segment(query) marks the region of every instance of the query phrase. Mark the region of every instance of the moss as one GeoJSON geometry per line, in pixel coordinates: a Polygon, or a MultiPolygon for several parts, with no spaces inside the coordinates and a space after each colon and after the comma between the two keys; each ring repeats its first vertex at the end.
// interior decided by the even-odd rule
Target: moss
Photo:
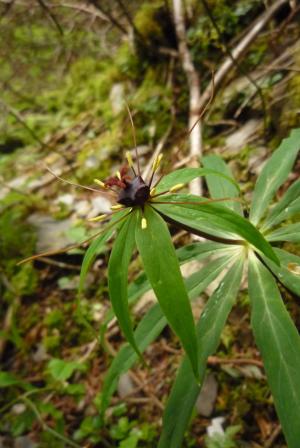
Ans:
{"type": "Polygon", "coordinates": [[[139,34],[139,37],[136,41],[136,52],[140,61],[150,64],[165,60],[166,57],[158,51],[160,47],[176,48],[177,44],[173,22],[170,12],[164,1],[160,0],[155,1],[142,4],[135,16],[134,22],[139,34]]]}
{"type": "Polygon", "coordinates": [[[140,143],[147,143],[150,138],[162,136],[166,130],[170,123],[171,115],[170,111],[172,102],[171,97],[171,92],[161,82],[161,77],[159,71],[152,69],[148,69],[144,79],[132,98],[132,104],[135,110],[139,112],[135,118],[135,122],[140,143]],[[155,127],[154,132],[153,131],[153,126],[155,127]]]}
{"type": "MultiPolygon", "coordinates": [[[[282,136],[286,136],[290,130],[294,128],[299,126],[299,115],[300,93],[300,73],[295,73],[291,79],[288,84],[287,90],[289,93],[287,100],[286,98],[284,104],[280,117],[279,122],[279,130],[282,136]]],[[[300,61],[300,56],[299,56],[295,65],[299,65],[300,61]]]]}
{"type": "Polygon", "coordinates": [[[48,335],[44,337],[42,342],[44,347],[45,347],[46,351],[50,353],[55,354],[61,343],[61,338],[59,334],[55,334],[51,335],[48,335]]]}
{"type": "Polygon", "coordinates": [[[116,76],[115,81],[121,80],[128,79],[135,81],[140,78],[146,66],[145,62],[140,59],[130,46],[128,42],[124,42],[120,47],[117,52],[116,56],[114,60],[114,70],[118,72],[118,76],[116,76]]]}
{"type": "Polygon", "coordinates": [[[24,221],[28,211],[21,205],[13,207],[15,209],[8,209],[2,212],[0,219],[0,230],[1,238],[0,251],[3,262],[7,264],[11,261],[14,265],[16,260],[20,261],[20,258],[31,255],[35,247],[36,237],[33,227],[24,221]]]}
{"type": "Polygon", "coordinates": [[[157,18],[159,10],[163,7],[163,2],[159,1],[155,1],[151,3],[144,3],[136,14],[134,22],[136,27],[141,35],[142,35],[144,39],[151,41],[154,35],[157,39],[161,39],[163,36],[163,32],[161,26],[158,21],[157,18]]]}

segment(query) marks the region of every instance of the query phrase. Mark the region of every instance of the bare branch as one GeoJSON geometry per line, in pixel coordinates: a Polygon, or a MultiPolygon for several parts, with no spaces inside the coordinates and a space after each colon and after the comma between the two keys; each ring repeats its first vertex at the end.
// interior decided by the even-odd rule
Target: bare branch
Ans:
{"type": "Polygon", "coordinates": [[[56,27],[60,34],[63,35],[63,30],[58,21],[56,17],[49,8],[46,3],[45,4],[43,0],[37,0],[37,2],[41,7],[41,8],[45,10],[46,14],[48,15],[50,19],[56,27]]]}
{"type": "MultiPolygon", "coordinates": [[[[200,77],[195,67],[187,44],[186,31],[184,19],[183,5],[181,0],[173,0],[174,21],[178,43],[179,54],[182,62],[182,67],[187,76],[189,91],[189,124],[188,128],[190,129],[194,126],[193,130],[190,134],[189,138],[190,144],[190,154],[193,166],[198,166],[200,157],[202,156],[202,131],[201,120],[197,120],[195,127],[195,120],[199,118],[201,109],[200,104],[200,77]]],[[[197,195],[202,195],[202,185],[200,180],[196,179],[190,183],[190,192],[197,195]]]]}
{"type": "Polygon", "coordinates": [[[89,1],[96,9],[100,11],[102,15],[106,17],[112,24],[113,25],[121,31],[122,33],[127,35],[128,33],[125,27],[117,20],[114,17],[110,12],[111,11],[104,10],[102,6],[100,4],[98,0],[89,0],[89,1]]]}
{"type": "MultiPolygon", "coordinates": [[[[259,17],[246,35],[231,52],[231,57],[228,56],[224,61],[218,70],[216,71],[214,79],[215,87],[215,92],[219,89],[226,76],[235,65],[234,61],[238,61],[246,51],[261,31],[278,10],[281,6],[288,2],[288,0],[277,0],[274,4],[259,17]]],[[[209,98],[212,87],[212,83],[209,84],[201,96],[199,103],[199,107],[202,108],[207,102],[209,98]]]]}

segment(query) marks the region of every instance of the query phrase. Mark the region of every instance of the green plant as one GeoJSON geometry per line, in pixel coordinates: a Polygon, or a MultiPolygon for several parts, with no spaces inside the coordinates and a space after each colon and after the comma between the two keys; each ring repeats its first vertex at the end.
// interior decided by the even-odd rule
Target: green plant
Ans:
{"type": "Polygon", "coordinates": [[[236,434],[240,431],[241,427],[239,426],[229,426],[224,433],[225,434],[219,434],[219,433],[209,436],[208,435],[205,439],[206,444],[206,448],[237,448],[238,445],[235,443],[234,439],[236,434]]]}
{"type": "MultiPolygon", "coordinates": [[[[289,447],[297,448],[300,438],[299,418],[300,414],[300,340],[298,332],[283,303],[275,278],[296,294],[300,295],[299,258],[277,247],[278,243],[285,241],[300,242],[300,225],[296,222],[281,226],[283,222],[296,216],[300,211],[300,180],[292,184],[279,202],[267,209],[278,188],[285,182],[297,156],[300,146],[300,129],[296,129],[281,144],[264,167],[256,183],[248,219],[244,217],[243,203],[239,188],[223,160],[216,156],[204,157],[203,168],[184,168],[168,174],[152,186],[153,174],[146,184],[133,166],[130,156],[127,160],[134,174],[133,180],[129,178],[125,169],[105,183],[97,181],[102,189],[121,188],[116,197],[118,205],[113,207],[110,224],[98,233],[86,253],[82,265],[80,283],[81,292],[88,270],[100,249],[116,230],[117,234],[110,257],[108,269],[109,292],[113,310],[129,343],[120,350],[107,373],[102,392],[100,410],[103,417],[116,386],[118,378],[134,364],[148,345],[156,338],[168,323],[179,338],[186,353],[174,384],[165,410],[159,448],[180,447],[204,378],[208,356],[216,352],[222,332],[239,290],[244,268],[248,266],[248,276],[252,329],[261,354],[279,418],[289,447]],[[152,287],[159,302],[147,312],[134,331],[130,317],[129,306],[152,287]],[[192,244],[175,251],[165,221],[211,240],[192,244]],[[190,302],[223,272],[223,277],[218,287],[208,301],[195,328],[190,302]],[[176,192],[197,176],[205,176],[211,199],[207,199],[176,192]],[[127,285],[128,266],[136,246],[139,251],[146,275],[141,274],[133,284],[127,285]],[[207,260],[203,268],[183,281],[178,265],[193,259],[207,260]]],[[[159,157],[153,164],[153,173],[157,170],[160,161],[159,157]]],[[[93,220],[100,221],[107,219],[107,214],[93,220]]],[[[106,323],[114,316],[111,312],[107,317],[106,323]]]]}

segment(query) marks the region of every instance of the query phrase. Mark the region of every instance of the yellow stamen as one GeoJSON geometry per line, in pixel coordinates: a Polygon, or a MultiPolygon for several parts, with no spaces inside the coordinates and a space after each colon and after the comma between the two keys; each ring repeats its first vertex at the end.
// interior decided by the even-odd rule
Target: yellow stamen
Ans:
{"type": "Polygon", "coordinates": [[[141,226],[142,230],[146,229],[147,227],[147,222],[146,218],[142,218],[141,222],[141,226]]]}
{"type": "Polygon", "coordinates": [[[163,154],[159,154],[154,160],[152,167],[153,171],[155,172],[158,168],[160,164],[163,157],[163,154]]]}
{"type": "Polygon", "coordinates": [[[116,173],[116,177],[120,180],[121,180],[121,176],[120,171],[117,171],[116,173]]]}
{"type": "Polygon", "coordinates": [[[101,215],[91,218],[88,219],[89,222],[99,222],[105,220],[107,218],[107,214],[102,214],[104,215],[101,215]]]}
{"type": "Polygon", "coordinates": [[[133,162],[131,154],[128,150],[126,153],[126,158],[128,162],[129,167],[132,167],[133,166],[133,162]]]}
{"type": "Polygon", "coordinates": [[[105,183],[98,179],[94,179],[94,183],[95,183],[101,187],[102,188],[107,189],[106,185],[105,184],[105,183]]]}
{"type": "Polygon", "coordinates": [[[124,208],[124,206],[120,204],[116,205],[114,205],[110,207],[112,211],[113,210],[119,210],[123,208],[124,208]]]}
{"type": "Polygon", "coordinates": [[[152,188],[150,192],[150,196],[154,196],[156,192],[156,188],[152,188]]]}
{"type": "Polygon", "coordinates": [[[170,188],[169,191],[170,192],[172,193],[177,191],[181,189],[186,185],[182,183],[178,183],[180,184],[177,184],[170,188]]]}

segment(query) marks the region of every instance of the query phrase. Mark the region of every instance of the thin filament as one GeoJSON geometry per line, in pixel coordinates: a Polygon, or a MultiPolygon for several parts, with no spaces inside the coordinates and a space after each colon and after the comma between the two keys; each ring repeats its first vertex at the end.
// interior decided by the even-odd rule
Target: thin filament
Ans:
{"type": "Polygon", "coordinates": [[[190,135],[193,130],[198,123],[202,118],[208,109],[214,97],[215,89],[214,73],[212,70],[212,88],[210,96],[208,101],[204,107],[202,111],[197,119],[188,132],[187,136],[188,135],[190,135]]]}
{"type": "Polygon", "coordinates": [[[113,227],[127,217],[132,211],[129,211],[126,215],[121,217],[120,219],[115,221],[87,239],[77,244],[70,245],[63,249],[50,251],[43,252],[26,258],[17,263],[17,265],[21,265],[29,261],[37,259],[41,257],[50,256],[59,254],[64,253],[82,246],[88,243],[101,234],[105,232],[113,227]]]}
{"type": "Polygon", "coordinates": [[[164,176],[164,174],[162,174],[158,179],[154,185],[153,184],[153,188],[156,188],[163,178],[164,176]]]}
{"type": "Polygon", "coordinates": [[[62,182],[63,182],[70,185],[81,188],[91,191],[99,193],[101,191],[96,189],[95,189],[91,187],[83,186],[83,185],[72,182],[61,177],[54,173],[54,172],[51,168],[46,165],[45,164],[45,168],[56,178],[62,182]]]}
{"type": "MultiPolygon", "coordinates": [[[[209,199],[205,201],[181,201],[183,202],[175,201],[150,201],[154,204],[165,204],[178,205],[176,204],[182,205],[186,205],[184,204],[191,205],[204,205],[212,203],[221,202],[233,201],[236,202],[241,202],[243,201],[239,198],[222,198],[220,199],[209,199]]],[[[165,194],[167,193],[163,193],[161,194],[165,194]]]]}
{"type": "Polygon", "coordinates": [[[125,103],[130,120],[131,123],[132,133],[134,144],[135,151],[137,163],[138,173],[139,176],[141,176],[141,173],[139,159],[138,151],[137,147],[136,136],[135,128],[131,112],[128,105],[126,101],[125,102],[125,103]]]}

